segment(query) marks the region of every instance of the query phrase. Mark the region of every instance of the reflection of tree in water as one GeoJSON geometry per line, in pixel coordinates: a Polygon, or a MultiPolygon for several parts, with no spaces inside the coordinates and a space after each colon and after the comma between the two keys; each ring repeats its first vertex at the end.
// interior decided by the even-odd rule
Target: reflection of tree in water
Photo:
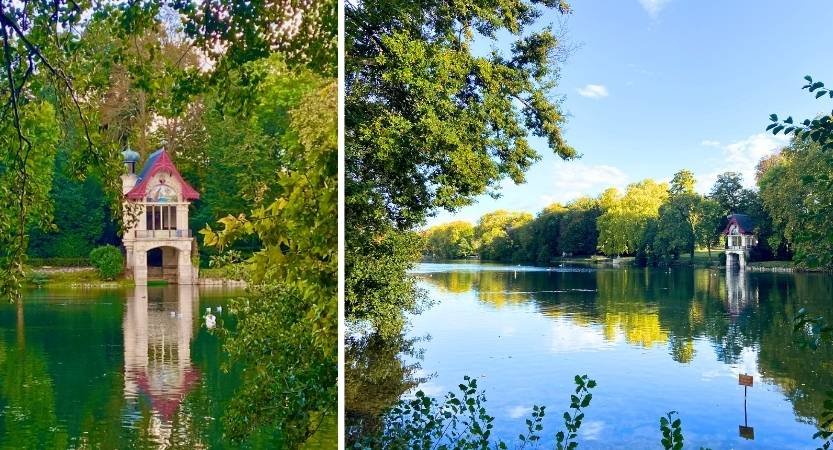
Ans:
{"type": "Polygon", "coordinates": [[[416,360],[421,359],[423,353],[415,347],[419,339],[405,339],[402,335],[394,339],[383,339],[376,334],[346,337],[345,348],[345,405],[346,439],[349,447],[357,437],[373,434],[380,429],[382,413],[394,405],[401,396],[429,379],[419,375],[420,365],[415,362],[409,362],[405,359],[416,360]]]}
{"type": "Polygon", "coordinates": [[[824,274],[749,273],[728,281],[722,271],[677,269],[671,270],[630,269],[602,270],[590,273],[525,272],[494,272],[433,274],[428,281],[443,290],[442,282],[455,279],[455,292],[470,282],[480,301],[496,308],[518,304],[532,304],[543,316],[568,319],[577,325],[598,324],[608,339],[615,339],[619,332],[629,344],[647,347],[667,343],[670,358],[681,363],[689,363],[695,356],[695,339],[709,339],[714,350],[714,357],[727,364],[738,364],[745,348],[757,352],[758,369],[764,378],[778,385],[793,404],[797,415],[817,421],[822,409],[825,392],[833,389],[833,345],[826,343],[815,351],[796,345],[791,320],[802,306],[833,323],[833,278],[824,274]]]}
{"type": "Polygon", "coordinates": [[[22,299],[17,304],[16,344],[11,348],[6,348],[0,335],[0,403],[3,413],[3,424],[0,428],[3,432],[0,441],[4,448],[68,448],[68,436],[64,427],[59,426],[55,405],[55,394],[53,381],[49,373],[45,353],[35,346],[27,346],[26,339],[22,299]]]}

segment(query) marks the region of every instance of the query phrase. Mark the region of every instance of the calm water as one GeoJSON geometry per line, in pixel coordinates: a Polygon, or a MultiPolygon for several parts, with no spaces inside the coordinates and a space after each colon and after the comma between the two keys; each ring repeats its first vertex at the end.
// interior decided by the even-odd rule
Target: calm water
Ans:
{"type": "Polygon", "coordinates": [[[752,273],[727,277],[725,272],[704,270],[582,269],[547,269],[473,264],[421,264],[416,270],[422,286],[437,303],[412,319],[411,336],[430,336],[415,345],[424,349],[416,375],[423,378],[419,388],[436,396],[455,389],[466,374],[480,378],[480,386],[486,389],[489,411],[496,418],[496,434],[507,439],[516,439],[533,404],[548,405],[546,445],[559,428],[560,413],[568,407],[573,375],[585,373],[599,382],[581,430],[581,448],[659,448],[658,418],[671,409],[681,413],[687,447],[800,449],[816,447],[812,439],[825,391],[833,390],[833,347],[826,345],[814,351],[795,344],[791,319],[800,307],[833,320],[833,280],[829,275],[752,273]],[[754,375],[744,412],[744,389],[738,385],[738,373],[754,375]],[[754,428],[754,440],[739,437],[739,424],[754,428]]]}
{"type": "MultiPolygon", "coordinates": [[[[22,304],[0,303],[0,449],[129,448],[157,448],[208,449],[239,448],[223,439],[223,414],[238,385],[238,371],[223,372],[220,367],[225,361],[221,340],[205,328],[203,317],[206,308],[222,307],[240,291],[202,290],[187,285],[116,290],[35,290],[26,293],[22,304]]],[[[335,437],[335,423],[324,426],[308,448],[333,448],[335,437]]],[[[243,448],[276,448],[280,436],[262,435],[245,444],[243,448]]],[[[213,312],[230,327],[234,320],[225,312],[213,312]]]]}

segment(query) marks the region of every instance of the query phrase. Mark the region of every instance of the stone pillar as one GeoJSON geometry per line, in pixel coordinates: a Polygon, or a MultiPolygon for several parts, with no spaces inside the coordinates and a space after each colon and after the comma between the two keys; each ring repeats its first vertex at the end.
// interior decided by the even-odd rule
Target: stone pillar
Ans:
{"type": "Polygon", "coordinates": [[[178,203],[176,206],[176,230],[188,230],[188,203],[178,203]]]}
{"type": "Polygon", "coordinates": [[[134,250],[134,267],[133,265],[134,282],[136,286],[146,286],[148,277],[147,270],[148,272],[147,263],[147,251],[143,249],[141,250],[134,250]]]}
{"type": "Polygon", "coordinates": [[[132,241],[124,240],[125,254],[125,275],[128,277],[132,275],[133,268],[134,264],[134,250],[132,241]]]}
{"type": "Polygon", "coordinates": [[[193,276],[193,269],[190,257],[190,244],[185,248],[180,248],[177,253],[178,259],[177,270],[178,268],[178,284],[182,284],[189,285],[194,283],[193,276]]]}

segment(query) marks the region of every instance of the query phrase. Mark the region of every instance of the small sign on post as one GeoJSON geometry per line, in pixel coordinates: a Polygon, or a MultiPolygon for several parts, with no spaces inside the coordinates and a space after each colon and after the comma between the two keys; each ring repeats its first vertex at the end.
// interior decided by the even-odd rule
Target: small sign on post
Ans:
{"type": "Polygon", "coordinates": [[[743,439],[754,440],[754,428],[749,426],[748,427],[747,406],[746,398],[747,396],[747,388],[753,386],[753,376],[746,374],[739,374],[738,384],[744,386],[744,425],[739,425],[739,434],[743,439]]]}
{"type": "Polygon", "coordinates": [[[753,376],[751,375],[743,374],[739,374],[739,385],[741,385],[747,387],[752,387],[753,385],[753,376]]]}

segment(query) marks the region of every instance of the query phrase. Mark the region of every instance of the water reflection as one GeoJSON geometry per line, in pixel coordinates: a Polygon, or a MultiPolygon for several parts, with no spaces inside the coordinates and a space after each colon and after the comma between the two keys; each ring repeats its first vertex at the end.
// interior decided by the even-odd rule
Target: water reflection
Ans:
{"type": "Polygon", "coordinates": [[[139,399],[143,398],[149,401],[151,412],[147,431],[158,443],[170,442],[174,415],[178,411],[183,400],[194,387],[200,378],[200,371],[191,364],[191,343],[194,333],[194,311],[199,308],[197,293],[192,285],[180,285],[153,291],[154,296],[149,295],[147,286],[136,286],[127,299],[124,320],[124,393],[127,410],[127,420],[135,425],[142,423],[143,416],[139,399]]]}
{"type": "Polygon", "coordinates": [[[757,286],[751,287],[746,270],[727,270],[726,273],[727,308],[730,314],[734,317],[740,315],[741,311],[751,303],[757,303],[759,299],[759,294],[757,286]]]}
{"type": "Polygon", "coordinates": [[[437,305],[413,319],[412,336],[431,335],[432,340],[424,344],[423,370],[437,374],[430,387],[441,392],[455,387],[464,374],[485,377],[494,414],[499,417],[495,433],[509,437],[518,435],[509,411],[534,404],[559,405],[566,386],[552,386],[558,380],[570,380],[576,372],[592,374],[606,391],[595,397],[593,416],[605,430],[604,434],[627,446],[642,448],[655,439],[655,418],[666,410],[681,410],[693,443],[714,448],[802,448],[812,446],[812,435],[822,413],[825,392],[833,389],[833,346],[826,344],[815,351],[795,345],[791,319],[802,306],[826,318],[833,318],[833,278],[820,274],[741,273],[701,269],[653,270],[633,268],[565,271],[492,266],[479,272],[472,263],[458,271],[453,265],[422,265],[416,274],[437,305]],[[756,424],[754,443],[739,435],[737,417],[743,418],[742,389],[738,385],[738,373],[755,375],[755,387],[750,390],[749,424],[756,424]]]}

